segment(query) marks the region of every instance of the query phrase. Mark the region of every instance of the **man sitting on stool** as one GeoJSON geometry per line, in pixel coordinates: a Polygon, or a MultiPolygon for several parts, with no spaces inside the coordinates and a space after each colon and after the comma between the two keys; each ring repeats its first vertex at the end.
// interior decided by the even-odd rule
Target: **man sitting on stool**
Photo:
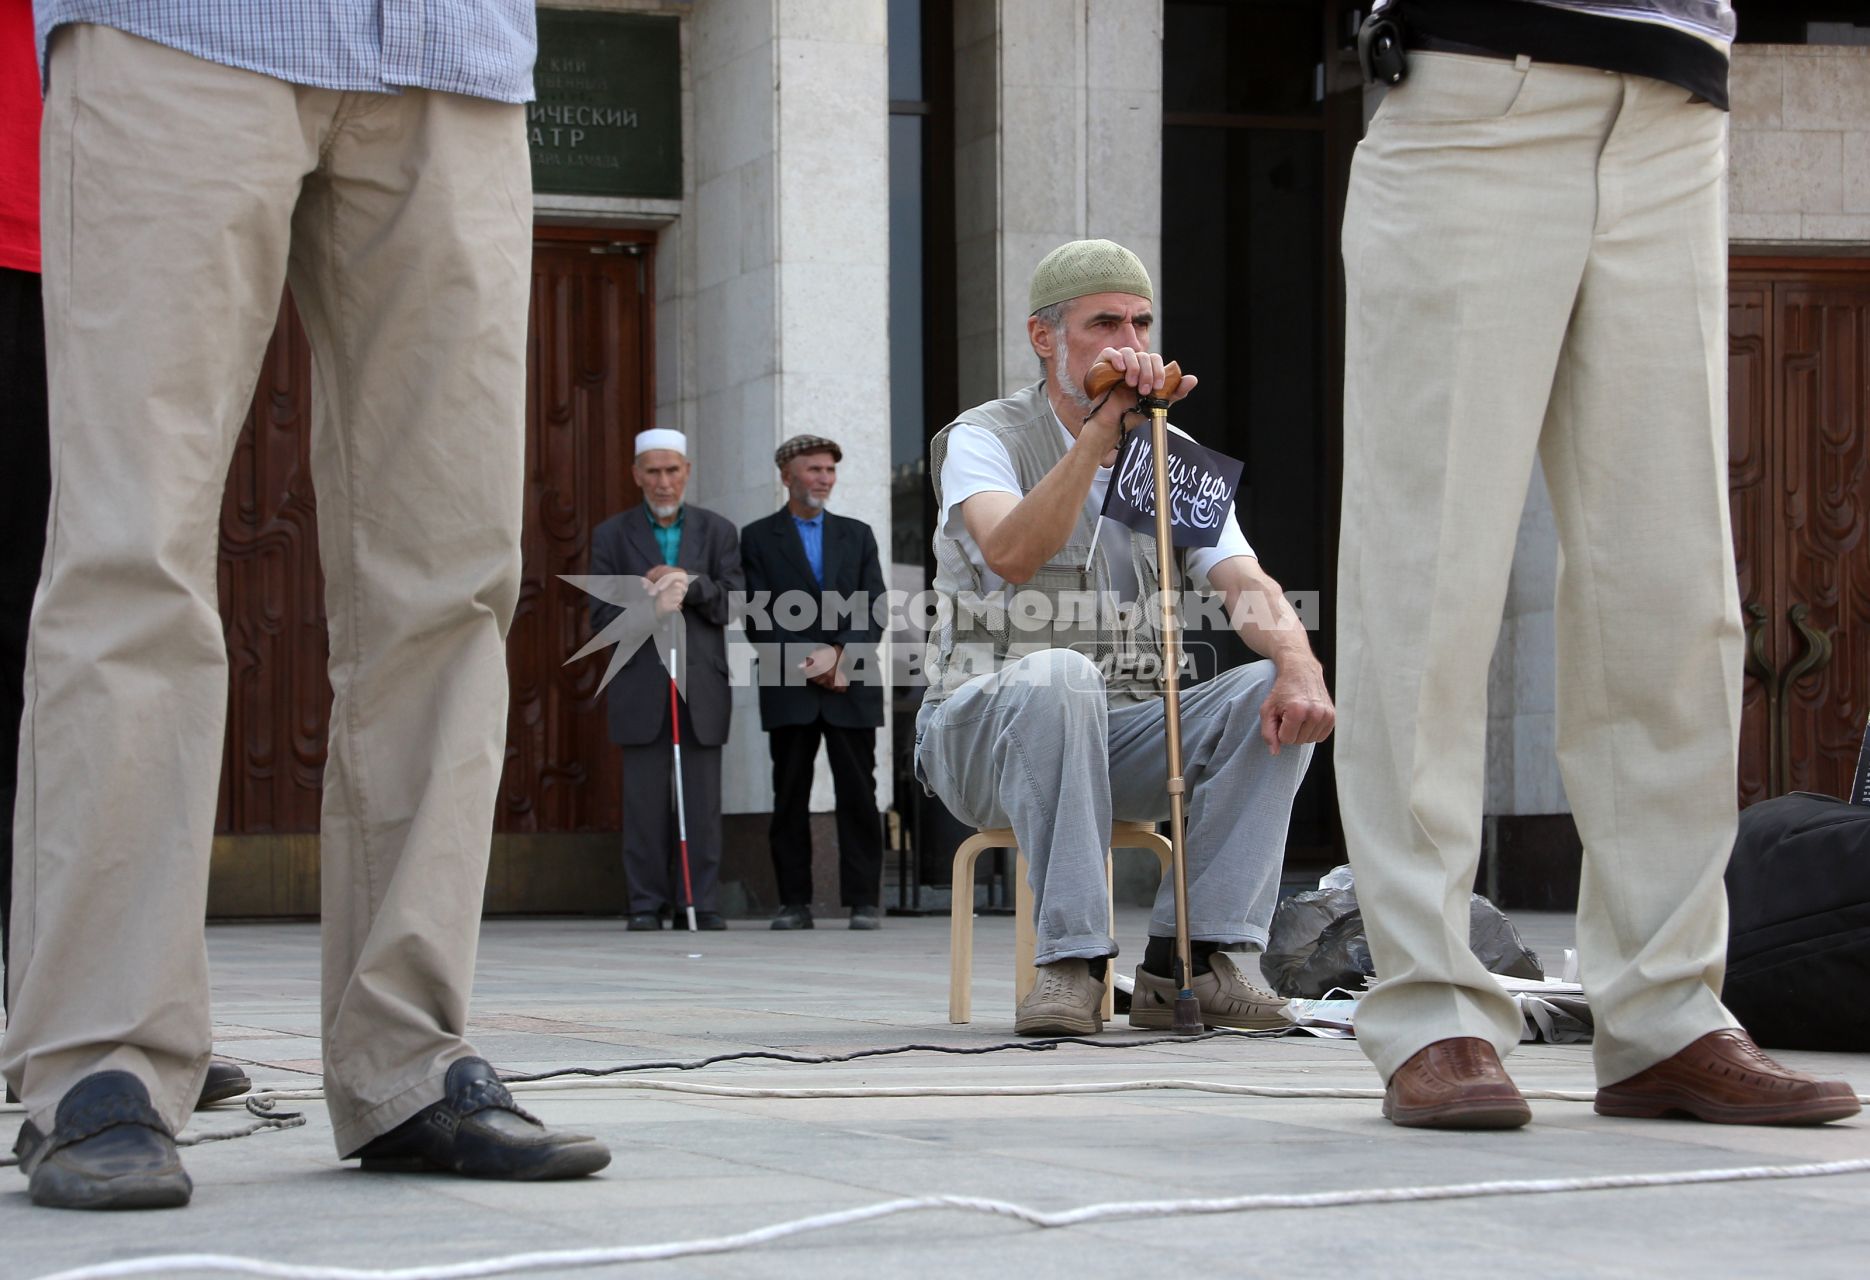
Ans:
{"type": "MultiPolygon", "coordinates": [[[[979,828],[1011,826],[1028,860],[1035,909],[1037,983],[1016,1014],[1021,1034],[1082,1034],[1100,1030],[1107,961],[1118,952],[1110,933],[1105,858],[1113,818],[1159,822],[1168,815],[1165,703],[1148,664],[1116,665],[1111,658],[1161,658],[1153,627],[1105,608],[1106,600],[1131,603],[1157,590],[1156,542],[1100,515],[1126,412],[1163,384],[1163,360],[1149,350],[1153,291],[1146,269],[1131,251],[1105,240],[1066,243],[1043,259],[1031,280],[1029,338],[1044,377],[1015,395],[965,412],[930,443],[937,509],[935,589],[948,609],[930,638],[927,693],[917,723],[916,768],[925,785],[957,816],[979,828]],[[1099,358],[1121,371],[1124,381],[1094,407],[1083,380],[1099,358]],[[1074,633],[1066,620],[1080,612],[1068,597],[1090,592],[1107,617],[1074,633]],[[1000,615],[967,608],[968,598],[1013,595],[1022,607],[1000,615]],[[1043,630],[1017,630],[1022,617],[1044,617],[1043,630]]],[[[1187,844],[1194,990],[1207,1026],[1264,1027],[1284,1021],[1284,1001],[1250,983],[1219,948],[1231,943],[1263,947],[1276,898],[1292,801],[1316,744],[1333,729],[1334,709],[1302,625],[1247,543],[1230,508],[1219,544],[1174,557],[1177,589],[1185,573],[1221,593],[1245,643],[1271,659],[1229,671],[1180,695],[1185,777],[1192,789],[1187,844]]],[[[1132,1004],[1132,1026],[1169,1027],[1173,997],[1174,893],[1166,880],[1158,894],[1132,1004]]],[[[1184,376],[1170,400],[1186,395],[1196,380],[1184,376]]]]}
{"type": "Polygon", "coordinates": [[[741,552],[749,591],[772,593],[766,609],[749,615],[748,638],[760,647],[762,669],[759,693],[762,727],[769,733],[773,766],[774,809],[770,829],[771,850],[782,907],[770,926],[775,930],[812,929],[812,853],[808,807],[819,743],[824,740],[836,791],[840,894],[854,930],[878,928],[882,847],[875,793],[875,736],[885,717],[876,648],[882,634],[873,607],[886,593],[876,541],[866,523],[825,511],[843,453],[835,441],[802,434],[785,441],[774,455],[789,496],[786,508],[747,526],[741,533],[741,552]],[[791,614],[779,604],[790,592],[809,596],[812,608],[804,626],[788,625],[791,614]]]}

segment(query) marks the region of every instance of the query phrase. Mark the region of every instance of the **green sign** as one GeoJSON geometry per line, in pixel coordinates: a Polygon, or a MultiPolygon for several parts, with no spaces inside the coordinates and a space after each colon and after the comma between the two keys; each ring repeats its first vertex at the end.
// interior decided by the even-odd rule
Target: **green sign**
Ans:
{"type": "Polygon", "coordinates": [[[671,16],[542,9],[538,11],[539,54],[535,71],[536,101],[526,107],[534,189],[540,192],[586,195],[680,198],[682,177],[678,18],[671,16]]]}

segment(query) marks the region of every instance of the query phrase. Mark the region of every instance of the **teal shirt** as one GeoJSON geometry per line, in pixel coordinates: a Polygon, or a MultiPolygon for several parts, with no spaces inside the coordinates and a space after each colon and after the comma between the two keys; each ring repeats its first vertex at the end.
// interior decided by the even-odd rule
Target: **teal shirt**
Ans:
{"type": "Polygon", "coordinates": [[[678,512],[672,523],[666,527],[660,524],[653,511],[645,504],[644,509],[652,531],[663,557],[664,564],[675,565],[678,560],[685,514],[685,504],[678,512]]]}

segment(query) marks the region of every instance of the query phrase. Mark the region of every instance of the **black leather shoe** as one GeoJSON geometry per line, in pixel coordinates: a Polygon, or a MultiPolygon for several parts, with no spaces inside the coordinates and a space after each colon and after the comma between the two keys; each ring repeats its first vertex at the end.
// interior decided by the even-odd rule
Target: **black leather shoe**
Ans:
{"type": "Polygon", "coordinates": [[[783,907],[770,923],[771,930],[790,930],[811,929],[815,927],[810,907],[803,905],[791,905],[783,907]]]}
{"type": "Polygon", "coordinates": [[[728,927],[722,914],[718,912],[697,912],[697,928],[701,931],[725,931],[728,927]]]}
{"type": "Polygon", "coordinates": [[[252,1088],[250,1079],[239,1065],[225,1060],[212,1059],[195,1109],[199,1110],[246,1093],[252,1088]]]}
{"type": "Polygon", "coordinates": [[[881,927],[880,909],[873,905],[852,907],[848,927],[852,930],[875,930],[881,927]]]}
{"type": "Polygon", "coordinates": [[[658,931],[662,926],[661,917],[653,911],[631,913],[626,922],[626,931],[658,931]]]}
{"type": "Polygon", "coordinates": [[[34,1204],[49,1207],[98,1210],[179,1207],[188,1204],[193,1185],[181,1164],[172,1134],[152,1107],[146,1086],[128,1071],[112,1070],[89,1074],[68,1090],[57,1106],[52,1134],[42,1135],[30,1121],[24,1125],[14,1146],[34,1204]]]}
{"type": "Polygon", "coordinates": [[[610,1151],[590,1135],[552,1130],[518,1106],[486,1060],[469,1057],[452,1063],[444,1080],[444,1098],[345,1158],[361,1158],[363,1170],[391,1172],[449,1171],[471,1177],[525,1181],[567,1179],[595,1173],[610,1163],[610,1151]]]}

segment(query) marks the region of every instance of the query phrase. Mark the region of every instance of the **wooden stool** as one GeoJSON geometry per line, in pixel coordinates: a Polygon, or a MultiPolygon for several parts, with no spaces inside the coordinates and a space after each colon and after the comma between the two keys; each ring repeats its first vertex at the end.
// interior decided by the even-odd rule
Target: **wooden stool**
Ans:
{"type": "MultiPolygon", "coordinates": [[[[980,855],[988,849],[1009,848],[1016,851],[1014,874],[1016,893],[1015,1005],[1037,985],[1034,964],[1036,937],[1027,861],[1010,828],[983,829],[962,843],[955,854],[952,879],[950,1023],[965,1023],[971,1021],[971,984],[975,867],[980,855]]],[[[1172,873],[1172,847],[1168,838],[1160,834],[1153,823],[1113,821],[1108,849],[1139,848],[1156,853],[1165,877],[1172,873]]],[[[1113,1014],[1115,984],[1107,974],[1102,1016],[1108,1022],[1113,1014]]],[[[1111,896],[1113,875],[1111,858],[1106,859],[1107,902],[1111,896]]],[[[1111,921],[1114,931],[1114,901],[1110,901],[1111,921]]]]}

